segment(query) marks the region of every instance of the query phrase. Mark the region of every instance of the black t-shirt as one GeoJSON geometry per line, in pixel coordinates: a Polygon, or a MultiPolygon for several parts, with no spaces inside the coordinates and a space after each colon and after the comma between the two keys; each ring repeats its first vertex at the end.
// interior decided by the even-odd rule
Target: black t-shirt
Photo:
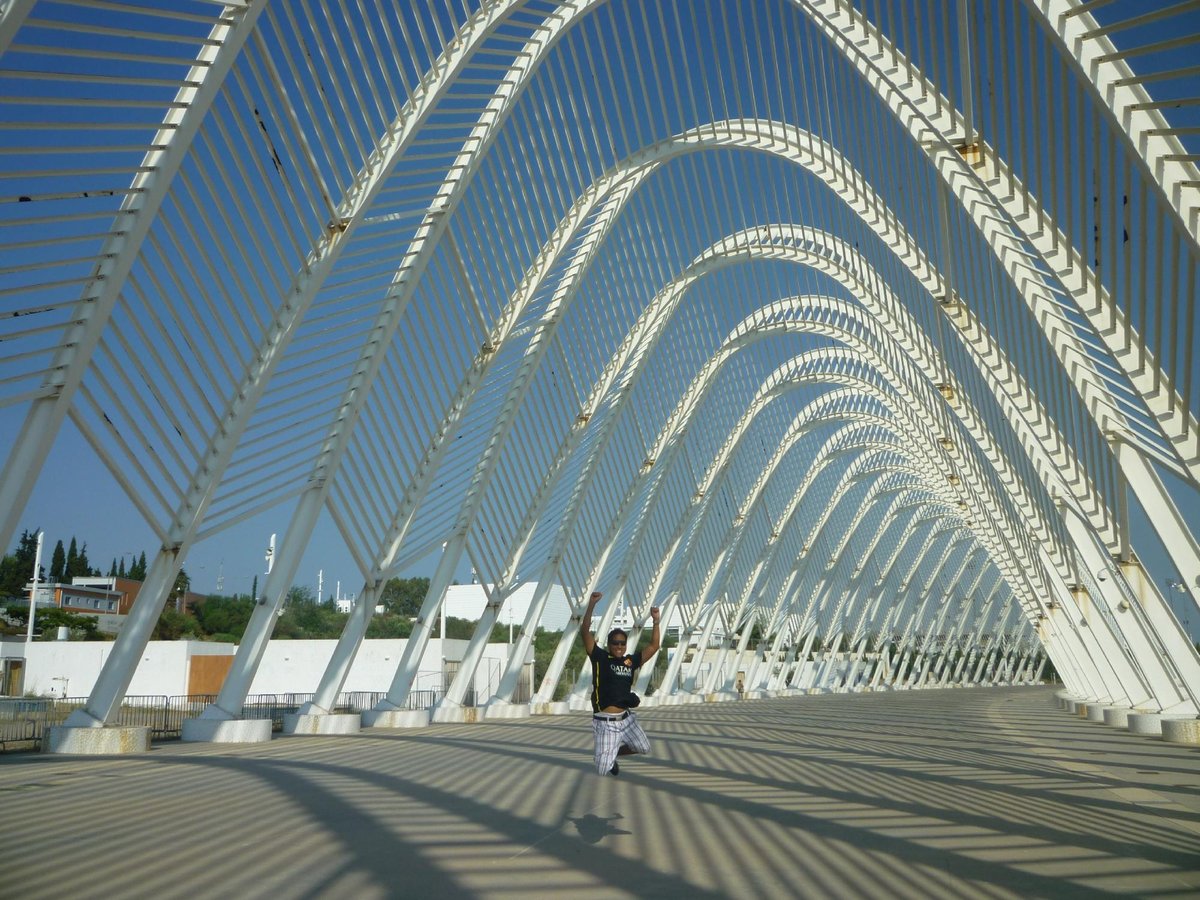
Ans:
{"type": "Polygon", "coordinates": [[[595,713],[611,706],[627,708],[627,699],[632,690],[634,673],[642,666],[641,651],[621,656],[613,656],[597,642],[590,655],[593,674],[592,707],[595,713]]]}

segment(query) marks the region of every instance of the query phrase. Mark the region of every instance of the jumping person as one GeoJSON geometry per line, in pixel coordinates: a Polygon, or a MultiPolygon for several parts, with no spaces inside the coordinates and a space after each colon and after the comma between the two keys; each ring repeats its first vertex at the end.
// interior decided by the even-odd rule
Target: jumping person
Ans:
{"type": "Polygon", "coordinates": [[[617,756],[649,752],[650,744],[632,709],[641,701],[632,691],[634,675],[660,648],[660,611],[656,606],[650,610],[653,627],[651,639],[644,651],[627,652],[628,637],[624,629],[614,628],[608,635],[607,648],[599,647],[591,630],[591,621],[594,609],[603,594],[597,591],[591,594],[582,620],[581,635],[584,648],[592,664],[593,684],[592,697],[595,764],[599,774],[619,775],[617,756]]]}

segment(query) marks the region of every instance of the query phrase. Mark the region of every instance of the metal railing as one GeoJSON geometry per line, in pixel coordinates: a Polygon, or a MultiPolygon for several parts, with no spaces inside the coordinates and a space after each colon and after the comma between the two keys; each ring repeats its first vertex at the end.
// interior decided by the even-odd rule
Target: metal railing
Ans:
{"type": "MultiPolygon", "coordinates": [[[[70,698],[0,698],[0,752],[39,751],[47,729],[62,724],[70,714],[86,705],[87,697],[70,698]]],[[[198,716],[217,696],[212,694],[195,695],[142,695],[126,697],[112,724],[120,726],[150,727],[152,739],[173,739],[181,735],[184,720],[198,716]]],[[[273,732],[282,730],[284,714],[296,713],[303,704],[312,700],[312,693],[251,694],[243,706],[240,719],[271,719],[273,732]]],[[[333,712],[353,713],[370,709],[386,696],[385,692],[354,691],[340,694],[333,712]]],[[[441,697],[442,690],[420,690],[410,692],[406,708],[415,709],[432,708],[441,697]]]]}

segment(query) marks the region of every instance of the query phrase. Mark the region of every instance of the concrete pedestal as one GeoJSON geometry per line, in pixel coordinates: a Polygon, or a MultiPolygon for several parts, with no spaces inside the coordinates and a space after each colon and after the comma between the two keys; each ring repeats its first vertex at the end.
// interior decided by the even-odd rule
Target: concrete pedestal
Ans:
{"type": "Polygon", "coordinates": [[[397,728],[416,728],[425,727],[430,724],[431,719],[430,710],[373,710],[364,711],[361,715],[361,722],[363,727],[397,728]]]}
{"type": "Polygon", "coordinates": [[[1188,719],[1164,719],[1161,724],[1162,739],[1167,742],[1200,746],[1200,719],[1192,718],[1188,719]]]}
{"type": "Polygon", "coordinates": [[[1127,728],[1127,720],[1132,710],[1126,707],[1105,707],[1103,715],[1105,724],[1117,728],[1127,728]]]}
{"type": "Polygon", "coordinates": [[[481,719],[479,707],[471,707],[454,704],[441,704],[432,710],[431,721],[435,723],[476,723],[481,719]]]}
{"type": "Polygon", "coordinates": [[[1127,726],[1130,733],[1146,735],[1163,735],[1163,726],[1166,721],[1173,720],[1195,720],[1190,716],[1173,716],[1169,714],[1135,712],[1129,714],[1127,718],[1127,726]]]}
{"type": "Polygon", "coordinates": [[[56,726],[48,728],[42,740],[42,751],[47,753],[93,755],[119,755],[145,752],[150,749],[151,729],[147,727],[117,726],[92,728],[88,727],[56,726]]]}
{"type": "Polygon", "coordinates": [[[532,715],[567,715],[574,711],[566,701],[553,701],[551,702],[531,702],[530,707],[530,711],[532,715]]]}
{"type": "Polygon", "coordinates": [[[294,735],[338,735],[359,733],[361,728],[361,716],[357,714],[284,714],[283,734],[294,735]]]}
{"type": "Polygon", "coordinates": [[[1103,723],[1105,713],[1114,707],[1106,705],[1092,705],[1087,708],[1086,718],[1090,721],[1103,723]]]}
{"type": "Polygon", "coordinates": [[[273,723],[271,719],[215,719],[193,718],[183,720],[181,739],[186,742],[243,743],[270,742],[272,735],[273,723]]]}
{"type": "Polygon", "coordinates": [[[517,719],[532,716],[531,704],[516,704],[505,701],[493,701],[486,706],[484,713],[484,719],[517,719]]]}

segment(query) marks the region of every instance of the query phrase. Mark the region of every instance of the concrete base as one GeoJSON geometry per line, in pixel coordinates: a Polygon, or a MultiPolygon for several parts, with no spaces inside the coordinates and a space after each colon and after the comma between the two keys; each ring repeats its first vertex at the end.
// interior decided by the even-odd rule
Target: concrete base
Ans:
{"type": "Polygon", "coordinates": [[[1126,707],[1104,707],[1103,716],[1103,720],[1106,725],[1118,728],[1127,728],[1127,722],[1129,714],[1134,711],[1126,707]]]}
{"type": "Polygon", "coordinates": [[[1104,715],[1106,711],[1113,708],[1107,705],[1092,705],[1088,707],[1086,716],[1089,721],[1104,723],[1104,715]]]}
{"type": "Polygon", "coordinates": [[[530,711],[532,715],[568,715],[573,711],[570,706],[566,701],[555,701],[549,702],[531,701],[530,706],[530,711]]]}
{"type": "Polygon", "coordinates": [[[355,734],[359,733],[361,728],[361,716],[357,714],[285,714],[283,718],[284,723],[282,730],[284,734],[310,735],[355,734]]]}
{"type": "Polygon", "coordinates": [[[1163,725],[1169,721],[1194,721],[1194,716],[1173,716],[1169,714],[1142,712],[1131,712],[1127,718],[1127,728],[1132,733],[1146,735],[1164,735],[1163,725]]]}
{"type": "Polygon", "coordinates": [[[181,739],[186,742],[243,743],[253,743],[270,742],[272,735],[273,723],[271,719],[215,719],[193,718],[183,720],[181,739]]]}
{"type": "Polygon", "coordinates": [[[477,723],[480,719],[480,711],[478,707],[470,707],[453,704],[438,705],[432,712],[431,719],[433,723],[477,723]]]}
{"type": "Polygon", "coordinates": [[[512,719],[527,718],[532,714],[531,704],[515,704],[505,701],[493,701],[484,709],[484,719],[512,719]]]}
{"type": "Polygon", "coordinates": [[[416,728],[425,727],[430,724],[431,719],[430,710],[377,710],[373,709],[365,711],[361,714],[362,727],[397,728],[416,728]]]}
{"type": "Polygon", "coordinates": [[[128,727],[124,726],[91,728],[87,727],[56,726],[47,729],[42,742],[42,752],[60,754],[103,755],[119,755],[145,752],[149,750],[151,741],[151,729],[147,727],[128,727]]]}
{"type": "Polygon", "coordinates": [[[643,697],[641,703],[640,708],[651,708],[660,705],[660,699],[656,696],[651,696],[647,697],[643,697]]]}
{"type": "Polygon", "coordinates": [[[1200,746],[1200,719],[1193,718],[1189,719],[1164,719],[1161,724],[1162,739],[1167,742],[1200,746]]]}

